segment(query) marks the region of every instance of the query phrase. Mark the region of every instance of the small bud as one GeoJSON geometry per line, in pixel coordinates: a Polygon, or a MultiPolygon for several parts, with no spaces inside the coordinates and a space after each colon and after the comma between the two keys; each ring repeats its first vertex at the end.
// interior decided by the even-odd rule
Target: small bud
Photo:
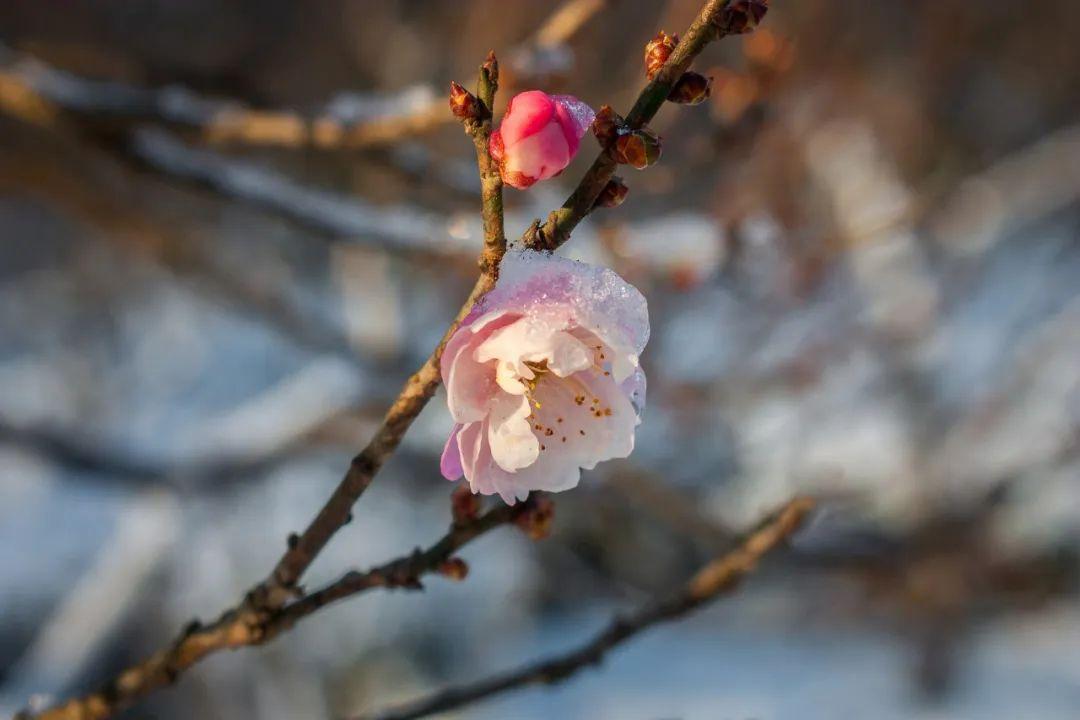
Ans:
{"type": "Polygon", "coordinates": [[[437,570],[440,574],[449,579],[456,582],[464,580],[467,576],[469,571],[469,566],[465,561],[457,557],[451,557],[439,564],[437,570]]]}
{"type": "Polygon", "coordinates": [[[761,22],[768,10],[768,0],[728,0],[718,17],[716,22],[719,32],[723,35],[740,34],[752,32],[761,22]]]}
{"type": "Polygon", "coordinates": [[[554,518],[554,502],[548,497],[543,495],[539,496],[532,495],[526,501],[526,509],[515,519],[515,523],[531,540],[540,540],[546,538],[550,533],[554,518]]]}
{"type": "Polygon", "coordinates": [[[614,156],[617,162],[630,165],[640,170],[653,164],[661,157],[661,138],[652,131],[646,128],[642,128],[619,136],[615,141],[614,150],[614,156]]]}
{"type": "Polygon", "coordinates": [[[536,182],[554,177],[564,170],[579,151],[581,139],[588,131],[595,117],[593,109],[573,96],[565,95],[549,95],[537,89],[520,93],[512,98],[498,128],[492,132],[489,142],[489,151],[499,170],[504,184],[520,189],[526,189],[536,182]]]}
{"type": "Polygon", "coordinates": [[[597,207],[614,208],[622,204],[627,196],[629,189],[619,176],[613,176],[605,186],[596,200],[594,206],[597,207]]]}
{"type": "Polygon", "coordinates": [[[619,115],[608,105],[603,105],[597,113],[592,126],[593,132],[602,146],[606,146],[613,142],[624,128],[625,124],[625,120],[619,115]]]}
{"type": "Polygon", "coordinates": [[[481,71],[486,76],[488,80],[494,88],[498,88],[499,78],[499,65],[494,50],[490,50],[484,62],[481,66],[481,71]]]}
{"type": "Polygon", "coordinates": [[[668,100],[675,103],[689,105],[697,105],[711,96],[712,79],[692,71],[688,71],[681,76],[672,89],[668,96],[668,100]]]}
{"type": "Polygon", "coordinates": [[[657,34],[645,47],[644,61],[647,78],[651,80],[667,61],[679,40],[678,34],[669,35],[661,29],[657,34]]]}
{"type": "Polygon", "coordinates": [[[480,497],[473,493],[468,483],[462,483],[451,493],[451,504],[453,523],[457,525],[463,525],[476,519],[479,514],[481,506],[480,497]]]}
{"type": "Polygon", "coordinates": [[[479,101],[475,96],[458,83],[452,81],[449,99],[449,104],[454,116],[461,120],[476,119],[479,115],[479,101]]]}

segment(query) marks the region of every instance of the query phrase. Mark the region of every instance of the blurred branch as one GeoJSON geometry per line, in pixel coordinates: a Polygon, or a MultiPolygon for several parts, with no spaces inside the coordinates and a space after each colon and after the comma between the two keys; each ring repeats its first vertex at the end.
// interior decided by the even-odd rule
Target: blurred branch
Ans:
{"type": "MultiPolygon", "coordinates": [[[[295,112],[254,110],[237,101],[204,97],[182,87],[145,88],[114,81],[91,80],[49,66],[33,58],[20,57],[3,70],[6,81],[26,89],[63,109],[82,114],[164,122],[198,129],[206,141],[217,143],[242,142],[247,144],[292,147],[313,147],[326,150],[355,150],[390,144],[405,138],[430,132],[451,122],[440,99],[432,90],[411,88],[392,95],[345,95],[316,118],[305,118],[295,112]]],[[[13,54],[0,46],[0,56],[13,54]]]]}
{"type": "Polygon", "coordinates": [[[210,150],[191,147],[169,132],[158,128],[144,128],[134,131],[130,148],[132,154],[158,171],[179,178],[207,186],[222,194],[269,208],[318,231],[400,251],[450,252],[447,246],[446,219],[415,207],[375,207],[349,196],[310,188],[268,168],[232,158],[210,150]]]}
{"type": "Polygon", "coordinates": [[[502,693],[535,684],[553,684],[565,680],[586,667],[598,665],[609,651],[656,624],[676,619],[734,590],[745,576],[753,571],[762,557],[785,541],[797,531],[814,506],[814,502],[806,498],[796,498],[767,520],[737,548],[705,565],[679,590],[666,598],[645,606],[626,616],[617,618],[604,630],[576,650],[471,684],[448,688],[408,704],[382,712],[360,716],[355,720],[410,720],[448,711],[502,693]]]}
{"type": "Polygon", "coordinates": [[[533,37],[531,44],[536,46],[547,47],[565,43],[590,19],[607,5],[610,0],[567,0],[552,13],[536,32],[533,37]]]}

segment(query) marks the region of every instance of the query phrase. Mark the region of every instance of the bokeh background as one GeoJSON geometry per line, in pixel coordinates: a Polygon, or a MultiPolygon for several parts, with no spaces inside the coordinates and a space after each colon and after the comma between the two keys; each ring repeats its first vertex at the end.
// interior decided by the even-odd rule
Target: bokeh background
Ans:
{"type": "MultiPolygon", "coordinates": [[[[377,707],[575,645],[614,613],[673,587],[757,518],[797,491],[826,497],[825,509],[788,551],[769,561],[739,595],[681,623],[657,628],[561,687],[531,689],[459,711],[458,718],[771,719],[790,718],[1063,719],[1080,717],[1080,446],[1080,4],[1069,0],[807,0],[775,3],[760,33],[711,45],[695,66],[715,78],[713,98],[698,108],[665,106],[653,126],[665,138],[663,162],[644,172],[624,171],[631,195],[622,208],[598,212],[578,229],[566,253],[616,268],[649,298],[654,336],[644,358],[651,395],[634,456],[585,474],[579,489],[558,497],[555,534],[540,544],[506,528],[467,548],[468,582],[431,581],[425,594],[373,593],[320,613],[272,645],[214,657],[124,718],[325,718],[377,707]]],[[[579,0],[551,22],[556,1],[6,0],[0,13],[0,714],[89,688],[162,645],[192,617],[211,618],[263,575],[328,493],[406,376],[428,353],[474,278],[480,220],[472,145],[444,110],[448,81],[470,82],[487,49],[499,52],[507,88],[539,87],[626,110],[642,84],[641,49],[657,30],[682,31],[699,8],[697,0],[579,0]],[[317,147],[296,134],[298,119],[319,117],[368,132],[350,147],[317,147]]],[[[435,540],[447,524],[449,487],[435,464],[450,422],[439,394],[316,567],[312,585],[435,540]]],[[[524,193],[507,190],[509,237],[559,204],[593,155],[590,144],[564,176],[524,193]]]]}

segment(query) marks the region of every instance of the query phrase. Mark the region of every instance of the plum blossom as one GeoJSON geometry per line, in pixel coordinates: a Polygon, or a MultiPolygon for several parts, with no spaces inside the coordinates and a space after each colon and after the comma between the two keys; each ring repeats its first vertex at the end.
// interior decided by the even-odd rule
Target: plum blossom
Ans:
{"type": "Polygon", "coordinates": [[[498,494],[509,504],[525,499],[531,490],[562,491],[577,486],[581,469],[591,469],[601,461],[629,456],[645,400],[645,376],[637,361],[649,337],[646,298],[611,270],[531,251],[506,253],[496,287],[480,301],[446,345],[441,366],[450,412],[455,422],[443,452],[440,469],[448,480],[467,479],[474,493],[498,494]]]}
{"type": "Polygon", "coordinates": [[[492,157],[498,165],[504,183],[519,189],[525,189],[537,181],[554,177],[564,170],[577,153],[581,139],[592,124],[595,114],[588,105],[569,95],[549,95],[537,89],[520,93],[512,98],[499,128],[490,135],[489,148],[492,157]]]}

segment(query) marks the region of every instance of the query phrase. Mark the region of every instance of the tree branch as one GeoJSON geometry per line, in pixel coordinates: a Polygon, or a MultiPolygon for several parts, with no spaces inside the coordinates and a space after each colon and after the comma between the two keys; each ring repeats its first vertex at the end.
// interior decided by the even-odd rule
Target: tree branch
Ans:
{"type": "Polygon", "coordinates": [[[814,507],[813,501],[805,497],[792,500],[745,539],[739,547],[705,565],[679,590],[666,598],[641,608],[627,616],[616,618],[608,627],[578,649],[474,683],[448,688],[399,707],[358,717],[353,720],[411,720],[455,709],[502,693],[536,684],[553,684],[565,680],[586,667],[598,665],[609,651],[655,624],[676,619],[734,590],[745,576],[754,570],[761,558],[794,534],[814,507]]]}
{"type": "MultiPolygon", "coordinates": [[[[709,0],[684,35],[663,66],[641,92],[625,120],[630,129],[639,129],[651,120],[665,101],[677,81],[708,43],[724,35],[719,28],[719,18],[732,0],[709,0]]],[[[592,210],[597,198],[614,174],[617,164],[609,147],[604,147],[575,189],[559,209],[552,212],[544,224],[530,228],[521,239],[526,247],[552,251],[567,241],[574,229],[592,210]]]]}

